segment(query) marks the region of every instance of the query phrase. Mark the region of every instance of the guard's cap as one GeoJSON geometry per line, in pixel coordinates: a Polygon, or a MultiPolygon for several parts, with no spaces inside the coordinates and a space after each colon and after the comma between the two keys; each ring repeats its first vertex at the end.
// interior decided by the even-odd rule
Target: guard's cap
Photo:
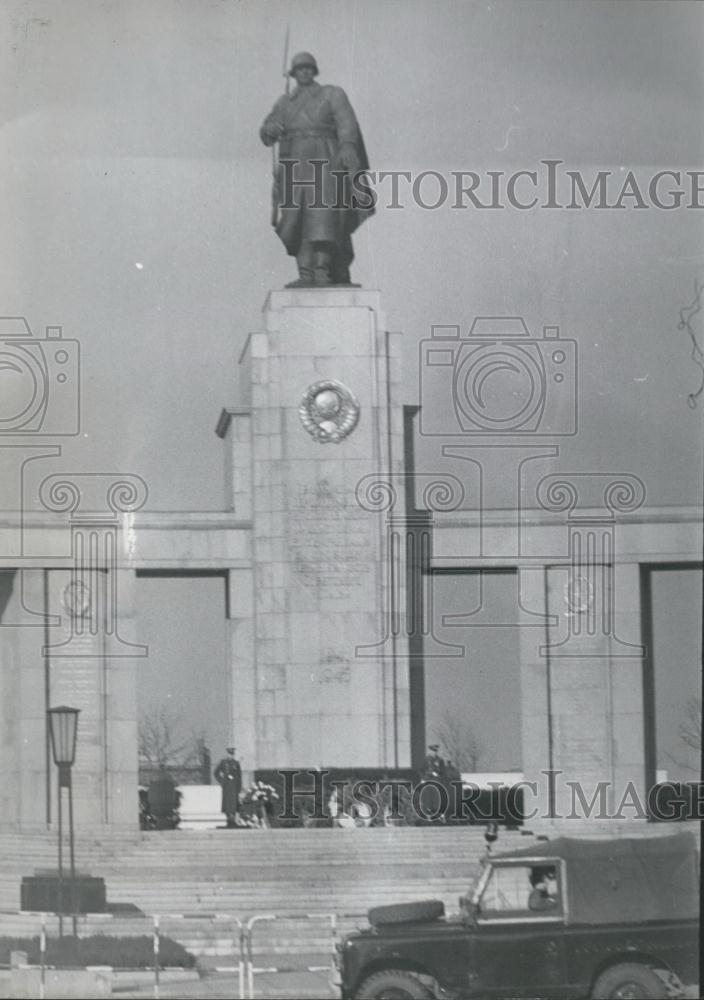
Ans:
{"type": "Polygon", "coordinates": [[[293,76],[296,69],[307,66],[313,69],[316,76],[319,72],[318,67],[314,56],[308,52],[300,52],[295,55],[292,60],[289,75],[293,76]]]}
{"type": "Polygon", "coordinates": [[[439,750],[439,745],[437,744],[432,744],[434,745],[429,745],[429,750],[433,751],[434,752],[438,752],[439,750]]]}

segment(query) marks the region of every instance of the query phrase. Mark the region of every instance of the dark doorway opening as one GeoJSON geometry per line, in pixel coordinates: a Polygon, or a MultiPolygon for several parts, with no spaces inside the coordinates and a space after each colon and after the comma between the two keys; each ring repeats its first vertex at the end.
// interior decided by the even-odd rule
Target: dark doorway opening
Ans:
{"type": "Polygon", "coordinates": [[[226,619],[227,607],[227,574],[219,571],[138,571],[136,584],[138,616],[137,640],[149,646],[148,656],[139,662],[137,684],[140,777],[143,784],[163,760],[180,782],[203,783],[211,760],[218,759],[224,746],[232,741],[232,688],[226,619]]]}

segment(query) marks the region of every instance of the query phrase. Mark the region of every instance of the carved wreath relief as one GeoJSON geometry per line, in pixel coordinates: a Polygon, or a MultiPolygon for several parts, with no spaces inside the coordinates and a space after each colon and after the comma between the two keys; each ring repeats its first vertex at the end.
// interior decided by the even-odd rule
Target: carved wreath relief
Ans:
{"type": "Polygon", "coordinates": [[[61,602],[67,614],[74,618],[82,618],[86,616],[91,608],[91,594],[90,589],[86,584],[80,581],[73,581],[65,586],[62,593],[61,602]]]}
{"type": "Polygon", "coordinates": [[[338,443],[353,431],[358,421],[360,407],[355,395],[345,386],[337,380],[324,380],[312,384],[303,395],[299,408],[299,416],[304,427],[313,438],[322,444],[331,442],[338,443]]]}

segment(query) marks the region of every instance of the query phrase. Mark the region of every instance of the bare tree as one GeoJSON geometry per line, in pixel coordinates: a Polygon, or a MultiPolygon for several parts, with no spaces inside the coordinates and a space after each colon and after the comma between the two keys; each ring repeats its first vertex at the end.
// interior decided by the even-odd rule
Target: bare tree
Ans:
{"type": "Polygon", "coordinates": [[[140,760],[153,767],[172,767],[181,768],[198,765],[201,760],[202,748],[205,742],[202,735],[198,736],[192,733],[186,739],[180,739],[178,734],[183,733],[184,727],[179,717],[165,706],[148,710],[140,720],[138,730],[138,752],[140,760]]]}
{"type": "Polygon", "coordinates": [[[681,741],[688,747],[694,750],[701,750],[702,744],[702,702],[700,698],[692,697],[687,701],[683,720],[679,728],[679,733],[681,741]]]}
{"type": "Polygon", "coordinates": [[[448,758],[457,766],[459,770],[472,772],[476,771],[484,749],[483,744],[474,731],[470,723],[456,711],[447,708],[443,714],[439,723],[434,730],[436,736],[448,758]]]}

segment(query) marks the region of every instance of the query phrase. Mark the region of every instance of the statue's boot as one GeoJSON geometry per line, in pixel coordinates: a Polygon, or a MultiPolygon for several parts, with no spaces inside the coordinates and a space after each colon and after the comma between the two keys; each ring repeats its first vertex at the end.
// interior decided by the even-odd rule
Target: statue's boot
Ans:
{"type": "Polygon", "coordinates": [[[352,287],[359,287],[352,284],[350,274],[350,262],[352,258],[351,253],[342,248],[337,250],[333,255],[331,263],[331,280],[334,285],[352,285],[352,287]]]}
{"type": "Polygon", "coordinates": [[[331,262],[332,256],[330,252],[326,250],[315,250],[313,257],[313,282],[315,286],[326,286],[332,284],[331,271],[331,262]]]}
{"type": "Polygon", "coordinates": [[[348,266],[344,265],[337,265],[333,272],[332,280],[335,285],[350,285],[351,283],[350,271],[348,266]]]}
{"type": "Polygon", "coordinates": [[[304,246],[296,256],[299,275],[298,279],[286,284],[286,288],[307,287],[312,287],[314,283],[313,258],[314,256],[309,246],[304,246]]]}

